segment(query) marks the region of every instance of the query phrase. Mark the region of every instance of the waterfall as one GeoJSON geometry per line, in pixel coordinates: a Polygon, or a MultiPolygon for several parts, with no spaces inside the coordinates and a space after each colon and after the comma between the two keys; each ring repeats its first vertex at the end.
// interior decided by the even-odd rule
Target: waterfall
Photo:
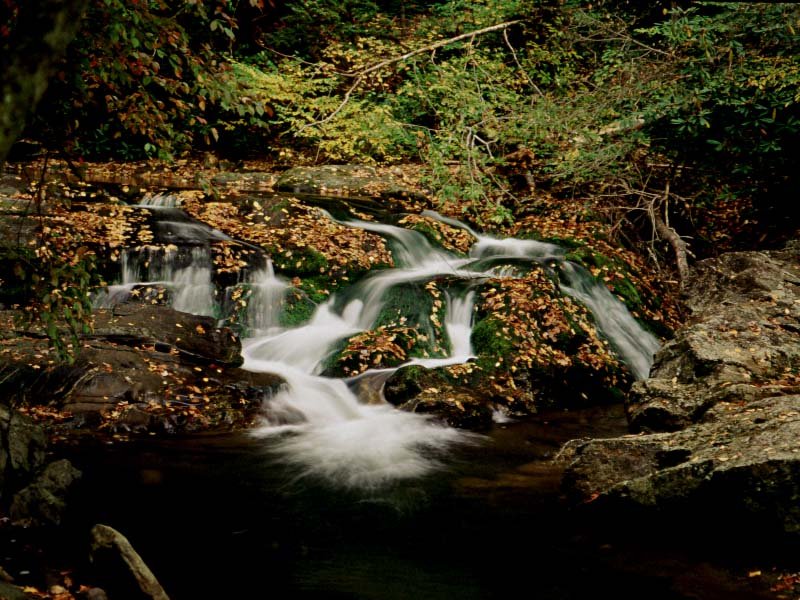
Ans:
{"type": "Polygon", "coordinates": [[[212,283],[212,273],[210,252],[207,247],[198,246],[191,248],[191,258],[188,265],[174,270],[170,282],[172,293],[171,306],[177,310],[205,316],[213,316],[215,304],[214,297],[214,287],[212,283]]]}
{"type": "Polygon", "coordinates": [[[131,299],[143,289],[167,289],[169,304],[177,310],[201,315],[212,316],[215,310],[214,287],[212,283],[212,267],[210,253],[208,247],[198,246],[183,250],[173,246],[164,247],[148,246],[143,248],[123,250],[121,257],[122,282],[117,284],[110,285],[96,296],[93,303],[96,308],[109,308],[131,299]]]}
{"type": "Polygon", "coordinates": [[[415,364],[432,368],[464,363],[475,357],[472,351],[471,340],[472,321],[475,293],[471,291],[461,297],[453,298],[450,294],[446,294],[446,301],[447,311],[444,325],[451,347],[450,357],[440,358],[416,358],[411,360],[409,364],[415,364]]]}
{"type": "Polygon", "coordinates": [[[653,356],[659,346],[658,340],[642,328],[630,313],[625,305],[591,275],[586,269],[564,260],[559,267],[568,282],[560,286],[563,292],[584,304],[592,313],[600,329],[637,379],[642,379],[648,376],[653,356]]]}
{"type": "MultiPolygon", "coordinates": [[[[389,240],[397,268],[374,271],[349,288],[345,297],[333,296],[317,306],[307,323],[294,327],[281,326],[281,315],[290,286],[273,271],[272,263],[249,272],[244,280],[226,292],[230,301],[235,289],[248,291],[247,324],[250,337],[243,340],[244,369],[280,374],[286,383],[272,398],[265,400],[262,421],[252,434],[269,440],[270,450],[299,476],[320,477],[335,486],[373,488],[429,473],[440,465],[436,459],[455,444],[469,443],[475,436],[440,425],[426,416],[399,411],[380,400],[380,387],[396,369],[371,370],[348,381],[321,376],[329,359],[346,338],[373,328],[383,307],[387,291],[396,286],[444,277],[454,284],[444,293],[445,315],[443,326],[450,349],[449,357],[413,358],[404,364],[433,368],[463,363],[474,357],[470,342],[475,299],[474,283],[498,276],[519,277],[519,270],[532,260],[562,274],[561,290],[586,306],[594,315],[598,328],[637,377],[646,376],[658,342],[643,330],[618,299],[583,269],[564,259],[565,251],[557,245],[534,240],[498,239],[478,233],[461,223],[426,210],[426,215],[467,231],[476,239],[467,258],[433,247],[421,233],[386,224],[352,219],[336,222],[376,233],[389,240]],[[363,403],[352,390],[366,387],[374,391],[371,403],[363,403]]],[[[210,243],[227,237],[219,232],[189,219],[167,196],[148,197],[145,208],[153,212],[158,238],[170,245],[124,251],[121,262],[122,280],[97,301],[107,306],[126,300],[137,286],[157,286],[169,290],[172,304],[177,310],[210,315],[215,309],[210,243]]]]}
{"type": "Polygon", "coordinates": [[[147,193],[141,198],[138,204],[140,206],[159,208],[176,208],[180,206],[180,198],[173,194],[162,192],[157,193],[147,193]]]}

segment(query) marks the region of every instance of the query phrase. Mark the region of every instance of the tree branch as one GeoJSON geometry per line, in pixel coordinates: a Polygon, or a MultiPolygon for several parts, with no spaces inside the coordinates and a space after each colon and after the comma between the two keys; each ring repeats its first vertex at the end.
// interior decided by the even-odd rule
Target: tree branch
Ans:
{"type": "Polygon", "coordinates": [[[522,21],[512,20],[462,34],[427,45],[405,53],[399,56],[381,61],[358,71],[338,73],[343,76],[356,78],[353,84],[348,88],[342,101],[333,112],[324,118],[307,124],[298,129],[294,135],[298,135],[303,131],[309,128],[322,125],[331,121],[348,103],[353,93],[366,76],[388,66],[407,60],[413,57],[457,42],[466,39],[472,38],[496,31],[503,30],[522,21]]]}
{"type": "MultiPolygon", "coordinates": [[[[689,273],[688,259],[687,261],[688,248],[687,244],[660,214],[659,210],[652,210],[651,216],[655,229],[659,236],[670,244],[676,257],[676,264],[681,285],[685,282],[689,273]]],[[[667,209],[669,197],[670,186],[669,181],[666,184],[663,196],[665,214],[667,214],[667,209]]]]}

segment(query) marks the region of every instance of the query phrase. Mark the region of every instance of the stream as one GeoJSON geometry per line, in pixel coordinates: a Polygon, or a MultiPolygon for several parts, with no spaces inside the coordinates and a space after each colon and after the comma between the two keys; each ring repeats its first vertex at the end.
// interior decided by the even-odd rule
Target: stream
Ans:
{"type": "MultiPolygon", "coordinates": [[[[614,295],[581,267],[564,259],[564,251],[557,245],[534,240],[498,239],[475,232],[469,226],[427,210],[426,215],[468,231],[476,240],[466,258],[432,246],[422,233],[382,223],[354,219],[338,220],[320,208],[320,217],[379,234],[389,241],[397,266],[376,271],[317,306],[309,322],[294,328],[280,327],[281,298],[289,285],[276,275],[269,260],[265,268],[251,270],[247,279],[252,291],[247,319],[249,336],[243,340],[244,370],[280,374],[287,384],[265,403],[263,422],[251,435],[265,439],[275,458],[292,466],[296,477],[322,478],[333,487],[375,489],[397,480],[412,479],[436,470],[455,445],[480,443],[478,436],[437,423],[425,416],[398,410],[386,402],[365,404],[352,389],[353,381],[320,376],[338,341],[374,327],[389,288],[413,282],[425,282],[444,276],[461,284],[447,295],[444,327],[449,356],[414,359],[405,364],[433,368],[465,362],[474,357],[470,343],[475,285],[492,277],[514,277],[522,260],[540,265],[561,281],[561,290],[590,309],[602,334],[638,379],[646,376],[659,341],[643,329],[614,295]]],[[[214,301],[209,241],[226,237],[217,230],[189,221],[168,195],[148,196],[138,207],[154,212],[157,240],[167,244],[164,250],[148,248],[122,253],[122,280],[97,301],[106,308],[127,299],[136,286],[164,286],[171,290],[172,307],[204,316],[220,312],[214,301]]],[[[357,379],[368,380],[377,391],[397,368],[363,372],[357,379]]]]}
{"type": "MultiPolygon", "coordinates": [[[[85,473],[82,509],[85,521],[105,522],[125,532],[174,598],[504,598],[520,596],[540,598],[759,598],[725,569],[705,563],[695,547],[653,547],[619,522],[609,530],[628,534],[628,543],[617,546],[606,530],[596,531],[564,507],[559,490],[560,471],[551,460],[564,442],[579,437],[612,437],[627,432],[621,406],[544,413],[519,423],[499,415],[491,432],[479,435],[447,427],[425,416],[397,410],[387,403],[361,402],[354,391],[366,378],[377,391],[396,368],[367,371],[355,380],[322,377],[324,363],[339,341],[374,326],[386,292],[393,286],[445,276],[456,282],[445,297],[448,356],[412,359],[409,363],[431,368],[466,362],[473,357],[470,339],[476,285],[491,277],[519,277],[519,261],[539,264],[559,279],[562,291],[590,309],[604,337],[638,379],[647,375],[658,341],[640,327],[618,299],[580,267],[565,260],[562,248],[541,241],[487,237],[458,222],[428,211],[427,215],[471,232],[476,241],[467,257],[432,247],[421,233],[381,223],[351,219],[337,222],[377,233],[389,240],[397,267],[376,271],[317,306],[309,322],[294,328],[281,327],[277,311],[289,286],[270,266],[250,270],[247,282],[253,290],[247,315],[249,336],[243,341],[244,369],[281,374],[287,384],[265,403],[261,424],[248,433],[139,440],[72,457],[85,473]]],[[[208,316],[220,312],[212,290],[209,242],[225,234],[187,220],[168,197],[156,197],[144,206],[158,215],[160,240],[175,244],[164,250],[125,251],[120,282],[96,300],[100,307],[125,301],[137,287],[153,284],[169,287],[174,308],[208,316]]]]}

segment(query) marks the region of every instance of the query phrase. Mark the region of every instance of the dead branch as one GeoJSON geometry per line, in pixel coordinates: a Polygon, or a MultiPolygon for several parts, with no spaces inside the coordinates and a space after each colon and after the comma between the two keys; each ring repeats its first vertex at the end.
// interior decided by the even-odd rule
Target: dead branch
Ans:
{"type": "Polygon", "coordinates": [[[367,75],[389,66],[409,59],[420,54],[434,51],[439,48],[452,44],[465,39],[471,39],[492,32],[505,29],[520,22],[520,20],[513,20],[465,33],[424,46],[395,57],[381,61],[358,71],[338,73],[343,76],[355,78],[353,83],[346,92],[342,101],[333,112],[324,118],[307,124],[296,131],[295,136],[308,128],[322,125],[332,120],[348,103],[353,93],[367,75]]]}
{"type": "Polygon", "coordinates": [[[661,217],[660,211],[654,207],[650,214],[654,227],[659,236],[670,244],[676,257],[676,263],[681,287],[687,278],[689,273],[688,261],[687,257],[688,251],[688,247],[686,243],[665,219],[668,219],[668,206],[670,185],[668,180],[666,184],[663,196],[665,218],[661,217]]]}
{"type": "Polygon", "coordinates": [[[373,65],[356,72],[344,73],[345,76],[362,77],[392,64],[404,61],[414,56],[424,53],[429,52],[462,40],[472,38],[496,31],[504,29],[520,22],[520,20],[513,20],[469,32],[433,43],[411,51],[397,57],[384,60],[373,65]]]}

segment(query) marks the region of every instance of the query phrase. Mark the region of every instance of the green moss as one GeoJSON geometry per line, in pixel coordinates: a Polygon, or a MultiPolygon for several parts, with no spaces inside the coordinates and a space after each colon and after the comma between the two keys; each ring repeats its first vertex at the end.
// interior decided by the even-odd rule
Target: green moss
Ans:
{"type": "Polygon", "coordinates": [[[318,274],[313,276],[309,276],[302,278],[299,287],[300,290],[305,293],[308,299],[315,304],[319,304],[328,300],[330,296],[340,284],[327,275],[318,274]]]}
{"type": "Polygon", "coordinates": [[[575,248],[566,254],[565,258],[570,261],[577,263],[587,268],[593,267],[597,268],[617,266],[617,262],[601,254],[595,252],[585,246],[575,248]]]}
{"type": "Polygon", "coordinates": [[[452,252],[459,256],[465,256],[465,254],[450,248],[445,248],[444,244],[445,240],[442,234],[433,226],[425,222],[416,222],[412,229],[420,233],[425,236],[425,238],[435,246],[445,249],[450,252],[452,252]]]}
{"type": "Polygon", "coordinates": [[[281,271],[287,274],[300,276],[318,274],[322,271],[328,271],[329,264],[325,256],[313,248],[309,247],[303,248],[295,248],[291,250],[291,256],[288,256],[286,252],[272,255],[275,266],[281,271]]]}
{"type": "MultiPolygon", "coordinates": [[[[587,268],[604,268],[625,275],[629,272],[628,266],[622,261],[594,252],[588,248],[580,248],[568,253],[566,259],[579,264],[587,268]]],[[[636,311],[643,306],[644,300],[629,278],[625,277],[616,279],[611,282],[612,291],[622,298],[629,310],[636,311]]]]}
{"type": "Polygon", "coordinates": [[[625,303],[629,310],[635,310],[643,305],[643,300],[637,290],[630,281],[630,280],[626,278],[624,279],[618,279],[613,281],[613,291],[624,300],[625,303]]]}
{"type": "Polygon", "coordinates": [[[418,340],[410,353],[411,357],[437,357],[446,356],[451,348],[443,327],[446,316],[446,304],[442,301],[441,306],[437,310],[439,325],[434,324],[431,319],[434,307],[434,297],[419,284],[409,283],[409,284],[393,286],[386,293],[383,299],[383,306],[376,320],[375,327],[402,325],[413,328],[424,337],[418,340]]]}
{"type": "Polygon", "coordinates": [[[513,351],[514,345],[512,341],[502,330],[504,323],[491,315],[475,323],[471,336],[471,342],[474,350],[478,357],[478,366],[487,371],[493,371],[499,358],[508,359],[513,351]]]}
{"type": "Polygon", "coordinates": [[[315,310],[317,305],[305,292],[295,289],[293,289],[286,294],[279,320],[281,327],[294,328],[304,324],[310,320],[315,310]]]}
{"type": "Polygon", "coordinates": [[[337,341],[331,349],[329,354],[323,360],[321,373],[327,377],[344,377],[345,375],[343,367],[342,354],[353,336],[351,336],[337,341]]]}

